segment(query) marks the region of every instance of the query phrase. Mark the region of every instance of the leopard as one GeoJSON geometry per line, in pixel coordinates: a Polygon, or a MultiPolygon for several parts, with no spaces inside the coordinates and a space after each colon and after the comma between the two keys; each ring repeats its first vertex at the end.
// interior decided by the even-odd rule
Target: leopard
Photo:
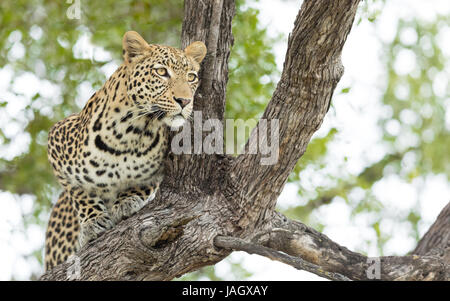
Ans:
{"type": "Polygon", "coordinates": [[[67,260],[87,244],[96,239],[106,231],[114,227],[121,221],[133,215],[154,199],[164,175],[163,161],[167,158],[169,130],[180,128],[190,119],[193,109],[194,95],[199,85],[200,66],[208,50],[202,41],[193,42],[183,50],[175,47],[147,43],[136,31],[128,31],[123,35],[122,46],[123,62],[98,90],[93,94],[79,113],[75,113],[54,124],[49,131],[47,145],[48,159],[58,183],[62,186],[62,191],[52,208],[45,236],[44,265],[46,271],[67,260]]]}

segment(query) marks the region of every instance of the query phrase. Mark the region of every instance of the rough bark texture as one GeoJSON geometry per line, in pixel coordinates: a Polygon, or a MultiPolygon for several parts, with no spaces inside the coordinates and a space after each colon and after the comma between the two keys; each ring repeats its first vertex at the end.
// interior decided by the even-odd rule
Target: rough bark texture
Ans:
{"type": "MultiPolygon", "coordinates": [[[[295,22],[289,41],[281,79],[263,116],[267,121],[279,119],[279,159],[276,165],[261,165],[263,154],[241,155],[236,158],[219,155],[207,155],[201,152],[190,155],[170,155],[166,165],[166,176],[157,197],[136,215],[124,221],[85,247],[77,255],[81,266],[77,280],[169,280],[207,265],[214,264],[226,257],[231,251],[240,249],[272,258],[334,280],[371,279],[366,271],[371,268],[365,256],[352,252],[332,241],[324,235],[296,221],[289,220],[274,210],[277,199],[289,174],[306,149],[312,135],[321,125],[336,85],[343,73],[340,57],[343,45],[352,26],[359,0],[305,0],[295,22]]],[[[195,98],[195,110],[201,110],[204,118],[217,118],[223,122],[228,71],[227,63],[233,41],[231,26],[234,13],[234,0],[199,1],[186,0],[182,36],[182,46],[196,40],[204,41],[209,51],[202,68],[202,83],[195,98]]],[[[392,280],[449,279],[449,265],[438,256],[426,252],[440,238],[431,239],[429,243],[424,241],[413,256],[379,258],[381,265],[380,278],[392,280]]],[[[43,275],[42,280],[72,280],[74,261],[70,260],[43,275]]],[[[448,217],[443,226],[448,234],[448,217]]],[[[245,148],[252,148],[251,138],[245,148]]],[[[448,244],[448,235],[442,238],[448,244]]],[[[257,135],[256,129],[250,137],[257,135]]],[[[437,231],[444,231],[436,226],[437,231]]]]}
{"type": "Polygon", "coordinates": [[[448,265],[450,265],[450,201],[444,209],[443,209],[435,222],[421,240],[415,249],[412,253],[418,255],[433,255],[438,256],[448,265]]]}
{"type": "Polygon", "coordinates": [[[353,252],[329,239],[327,236],[297,221],[289,220],[280,213],[274,212],[271,224],[271,228],[254,236],[253,240],[258,243],[293,256],[301,257],[309,262],[322,267],[323,270],[344,275],[353,280],[450,280],[450,265],[437,256],[419,256],[415,255],[407,256],[388,256],[373,258],[369,258],[361,254],[353,252]],[[379,273],[378,277],[372,273],[376,267],[373,265],[378,263],[379,273]]]}

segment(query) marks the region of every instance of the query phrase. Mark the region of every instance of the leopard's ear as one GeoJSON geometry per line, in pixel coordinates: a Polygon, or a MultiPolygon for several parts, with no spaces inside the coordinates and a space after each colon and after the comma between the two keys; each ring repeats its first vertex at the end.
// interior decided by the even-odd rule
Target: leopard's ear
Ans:
{"type": "Polygon", "coordinates": [[[186,55],[192,57],[196,62],[200,64],[206,55],[207,51],[207,49],[204,43],[200,41],[192,42],[189,46],[188,45],[184,51],[186,55]]]}
{"type": "Polygon", "coordinates": [[[140,55],[145,54],[143,53],[151,47],[148,44],[137,32],[133,31],[130,31],[126,32],[123,38],[123,55],[124,59],[127,64],[132,62],[134,58],[135,58],[140,55]]]}

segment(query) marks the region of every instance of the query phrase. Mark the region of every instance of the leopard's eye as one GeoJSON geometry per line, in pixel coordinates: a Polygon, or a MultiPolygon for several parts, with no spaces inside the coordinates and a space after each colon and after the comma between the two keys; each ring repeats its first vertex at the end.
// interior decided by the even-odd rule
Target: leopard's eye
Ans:
{"type": "Polygon", "coordinates": [[[167,77],[169,76],[167,69],[163,67],[158,68],[156,69],[156,73],[160,76],[167,77]]]}
{"type": "Polygon", "coordinates": [[[197,75],[193,73],[189,73],[188,76],[188,80],[189,82],[193,82],[197,80],[197,75]]]}

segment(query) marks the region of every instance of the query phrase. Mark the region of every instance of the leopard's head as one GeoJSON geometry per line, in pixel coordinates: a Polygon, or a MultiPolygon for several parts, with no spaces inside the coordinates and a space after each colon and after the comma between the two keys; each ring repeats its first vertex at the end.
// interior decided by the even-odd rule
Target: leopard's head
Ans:
{"type": "Polygon", "coordinates": [[[203,42],[194,42],[183,50],[167,46],[148,44],[137,32],[129,31],[123,37],[123,54],[128,73],[128,80],[127,93],[129,98],[134,104],[140,115],[146,115],[163,122],[169,126],[177,128],[181,126],[191,115],[193,108],[193,100],[194,94],[199,84],[198,72],[200,68],[200,64],[206,54],[207,49],[203,42]]]}

